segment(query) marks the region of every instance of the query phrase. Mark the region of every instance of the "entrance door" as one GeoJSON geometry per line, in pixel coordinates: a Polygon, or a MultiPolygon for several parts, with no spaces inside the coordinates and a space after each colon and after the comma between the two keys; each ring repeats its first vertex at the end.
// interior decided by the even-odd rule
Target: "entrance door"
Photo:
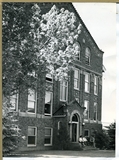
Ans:
{"type": "Polygon", "coordinates": [[[72,142],[76,142],[77,140],[77,124],[76,123],[72,123],[72,142]]]}
{"type": "Polygon", "coordinates": [[[77,142],[78,141],[79,133],[79,119],[77,115],[78,114],[74,114],[72,118],[72,123],[71,128],[72,132],[71,130],[72,137],[71,135],[72,142],[77,142]]]}

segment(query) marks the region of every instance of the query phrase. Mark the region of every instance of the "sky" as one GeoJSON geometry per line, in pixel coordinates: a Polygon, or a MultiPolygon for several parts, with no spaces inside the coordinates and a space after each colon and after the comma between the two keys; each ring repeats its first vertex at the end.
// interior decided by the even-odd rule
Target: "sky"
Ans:
{"type": "Polygon", "coordinates": [[[117,58],[116,47],[116,4],[114,3],[81,3],[77,2],[79,3],[73,3],[73,4],[80,16],[89,31],[94,39],[99,48],[104,51],[103,60],[103,65],[104,65],[106,69],[105,73],[103,73],[103,82],[102,87],[103,85],[102,96],[102,122],[104,126],[108,125],[116,120],[116,107],[117,103],[116,96],[117,95],[116,86],[117,71],[116,68],[117,63],[116,56],[117,58]]]}

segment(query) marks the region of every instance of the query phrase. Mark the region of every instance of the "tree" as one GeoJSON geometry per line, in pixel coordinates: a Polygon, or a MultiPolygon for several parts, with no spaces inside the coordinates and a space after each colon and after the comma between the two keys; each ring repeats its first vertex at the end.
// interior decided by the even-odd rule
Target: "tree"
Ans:
{"type": "Polygon", "coordinates": [[[34,88],[36,84],[37,78],[37,74],[40,70],[41,74],[47,72],[52,74],[56,80],[60,80],[67,76],[67,72],[71,67],[71,63],[79,51],[79,47],[77,43],[77,39],[79,35],[81,30],[81,25],[76,24],[76,19],[75,14],[64,9],[60,10],[54,5],[49,12],[42,15],[40,9],[39,4],[29,3],[4,3],[3,6],[3,93],[7,95],[11,94],[15,91],[19,90],[19,86],[24,85],[29,89],[29,86],[34,88]]]}
{"type": "Polygon", "coordinates": [[[116,134],[115,129],[116,131],[116,122],[112,123],[108,126],[106,126],[108,135],[109,135],[109,145],[108,149],[115,149],[115,139],[116,135],[114,134],[116,134]]]}

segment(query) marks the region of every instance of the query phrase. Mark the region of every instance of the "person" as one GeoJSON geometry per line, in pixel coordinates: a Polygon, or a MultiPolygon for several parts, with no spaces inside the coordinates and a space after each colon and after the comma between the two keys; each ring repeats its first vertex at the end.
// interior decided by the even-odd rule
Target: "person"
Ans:
{"type": "Polygon", "coordinates": [[[82,135],[79,137],[79,143],[80,147],[84,148],[82,147],[84,147],[84,143],[82,135]]]}
{"type": "Polygon", "coordinates": [[[90,137],[90,142],[91,142],[93,147],[95,148],[95,139],[93,135],[90,137]]]}
{"type": "Polygon", "coordinates": [[[83,142],[84,144],[83,145],[85,146],[87,142],[87,140],[84,136],[83,138],[83,142]]]}

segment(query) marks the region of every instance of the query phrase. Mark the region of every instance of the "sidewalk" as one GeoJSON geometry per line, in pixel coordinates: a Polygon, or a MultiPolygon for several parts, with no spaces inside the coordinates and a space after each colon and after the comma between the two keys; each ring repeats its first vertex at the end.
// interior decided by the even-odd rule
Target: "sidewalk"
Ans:
{"type": "Polygon", "coordinates": [[[69,151],[65,150],[49,150],[47,151],[34,151],[22,152],[19,154],[13,154],[8,156],[11,157],[34,157],[49,158],[71,158],[86,157],[115,157],[115,151],[111,150],[89,150],[75,151],[67,150],[69,151]]]}

